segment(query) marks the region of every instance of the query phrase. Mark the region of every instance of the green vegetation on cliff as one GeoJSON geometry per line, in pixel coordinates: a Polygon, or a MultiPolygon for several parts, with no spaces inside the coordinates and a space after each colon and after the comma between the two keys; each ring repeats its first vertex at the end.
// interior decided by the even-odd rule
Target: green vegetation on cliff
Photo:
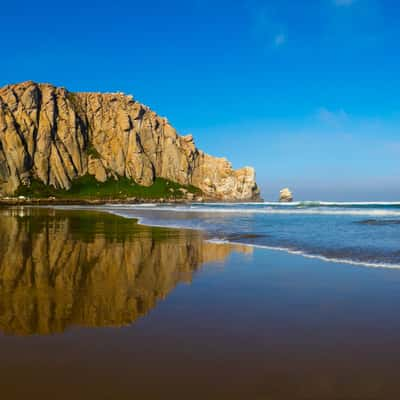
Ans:
{"type": "Polygon", "coordinates": [[[61,199],[125,199],[134,197],[140,199],[175,199],[184,198],[186,192],[200,197],[201,191],[197,188],[193,186],[184,186],[174,182],[161,178],[156,178],[154,184],[148,187],[139,185],[133,181],[125,177],[120,177],[118,180],[110,179],[103,183],[97,181],[92,175],[86,175],[74,180],[69,190],[59,189],[49,186],[38,180],[32,180],[30,186],[21,185],[16,192],[16,196],[24,196],[32,198],[42,198],[55,197],[61,199]]]}

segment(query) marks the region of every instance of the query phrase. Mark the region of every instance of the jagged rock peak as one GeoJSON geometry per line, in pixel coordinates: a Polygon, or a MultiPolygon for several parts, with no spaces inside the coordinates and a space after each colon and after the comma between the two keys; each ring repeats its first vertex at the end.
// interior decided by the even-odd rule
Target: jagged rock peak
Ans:
{"type": "Polygon", "coordinates": [[[110,178],[127,177],[142,185],[150,186],[157,177],[168,179],[184,185],[192,184],[202,190],[205,196],[223,200],[246,200],[258,198],[259,193],[255,180],[255,170],[249,166],[235,171],[226,159],[213,157],[197,149],[191,135],[180,136],[165,118],[159,116],[148,107],[136,101],[130,96],[120,93],[73,93],[62,87],[56,87],[50,84],[29,81],[18,84],[8,85],[0,89],[0,193],[11,194],[21,185],[29,185],[33,178],[58,188],[69,189],[74,179],[87,174],[94,175],[100,182],[110,178]]]}

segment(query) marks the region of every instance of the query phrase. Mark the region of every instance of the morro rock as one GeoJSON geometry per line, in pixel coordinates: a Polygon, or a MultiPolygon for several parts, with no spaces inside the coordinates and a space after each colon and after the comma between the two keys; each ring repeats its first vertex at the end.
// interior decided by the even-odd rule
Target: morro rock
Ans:
{"type": "Polygon", "coordinates": [[[180,136],[167,120],[131,97],[120,93],[73,93],[61,87],[28,81],[20,84],[10,85],[0,88],[0,194],[12,194],[22,185],[29,185],[35,179],[56,188],[69,189],[76,178],[89,174],[101,182],[126,176],[141,185],[151,186],[156,178],[163,178],[185,185],[192,185],[200,189],[206,197],[224,200],[249,200],[258,198],[259,192],[255,180],[255,170],[249,166],[235,171],[226,159],[213,157],[196,148],[192,135],[180,136]]]}
{"type": "Polygon", "coordinates": [[[279,201],[282,202],[292,202],[293,200],[293,195],[289,188],[285,188],[281,190],[280,193],[279,201]]]}

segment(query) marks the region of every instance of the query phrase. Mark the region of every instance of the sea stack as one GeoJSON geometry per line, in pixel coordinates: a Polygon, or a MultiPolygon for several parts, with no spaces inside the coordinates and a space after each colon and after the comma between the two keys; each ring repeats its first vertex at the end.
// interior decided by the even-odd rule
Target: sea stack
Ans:
{"type": "Polygon", "coordinates": [[[142,186],[151,186],[158,177],[184,185],[191,185],[200,189],[204,198],[233,201],[255,200],[259,198],[259,190],[256,183],[254,169],[248,166],[235,171],[228,160],[207,155],[196,147],[192,135],[180,136],[166,118],[159,116],[147,106],[122,93],[73,93],[62,87],[29,81],[0,88],[0,192],[4,195],[14,194],[21,185],[30,186],[34,181],[60,189],[69,190],[75,179],[86,176],[92,176],[99,182],[127,178],[142,186]]]}
{"type": "Polygon", "coordinates": [[[289,188],[285,188],[281,190],[280,193],[279,201],[282,202],[291,202],[293,201],[293,197],[292,193],[289,188]]]}

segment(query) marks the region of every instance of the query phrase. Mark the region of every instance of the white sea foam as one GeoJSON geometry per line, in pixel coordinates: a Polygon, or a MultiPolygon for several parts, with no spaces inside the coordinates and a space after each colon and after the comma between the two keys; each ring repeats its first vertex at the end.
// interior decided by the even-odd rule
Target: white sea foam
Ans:
{"type": "Polygon", "coordinates": [[[282,202],[273,201],[259,202],[249,202],[227,203],[216,202],[198,203],[190,203],[199,205],[204,204],[215,206],[224,206],[228,205],[235,206],[239,206],[243,205],[254,206],[267,205],[283,207],[310,206],[318,207],[319,206],[334,206],[338,207],[355,206],[394,206],[400,206],[400,202],[375,202],[377,201],[369,202],[336,202],[322,201],[304,200],[306,201],[282,202]]]}
{"type": "MultiPolygon", "coordinates": [[[[106,207],[130,210],[135,210],[160,211],[178,213],[195,213],[238,214],[266,214],[272,215],[276,214],[313,215],[343,215],[387,217],[400,217],[400,210],[386,209],[362,209],[320,208],[317,207],[313,208],[275,208],[271,207],[257,208],[241,208],[238,206],[234,207],[225,205],[218,207],[207,205],[196,205],[196,204],[184,206],[170,205],[157,205],[151,204],[129,205],[123,204],[119,205],[115,204],[111,204],[106,207]]],[[[263,203],[264,205],[271,203],[263,203]]]]}
{"type": "Polygon", "coordinates": [[[234,242],[222,239],[209,239],[208,241],[213,243],[228,244],[238,244],[254,248],[258,248],[263,249],[274,251],[279,251],[295,255],[299,255],[306,258],[315,259],[321,260],[325,262],[330,262],[342,264],[348,264],[352,265],[373,268],[400,269],[400,264],[378,263],[373,263],[361,261],[357,261],[349,259],[331,258],[325,256],[314,254],[307,253],[303,251],[299,250],[294,250],[289,248],[281,247],[277,247],[265,245],[260,245],[245,243],[238,242],[234,242]]]}

